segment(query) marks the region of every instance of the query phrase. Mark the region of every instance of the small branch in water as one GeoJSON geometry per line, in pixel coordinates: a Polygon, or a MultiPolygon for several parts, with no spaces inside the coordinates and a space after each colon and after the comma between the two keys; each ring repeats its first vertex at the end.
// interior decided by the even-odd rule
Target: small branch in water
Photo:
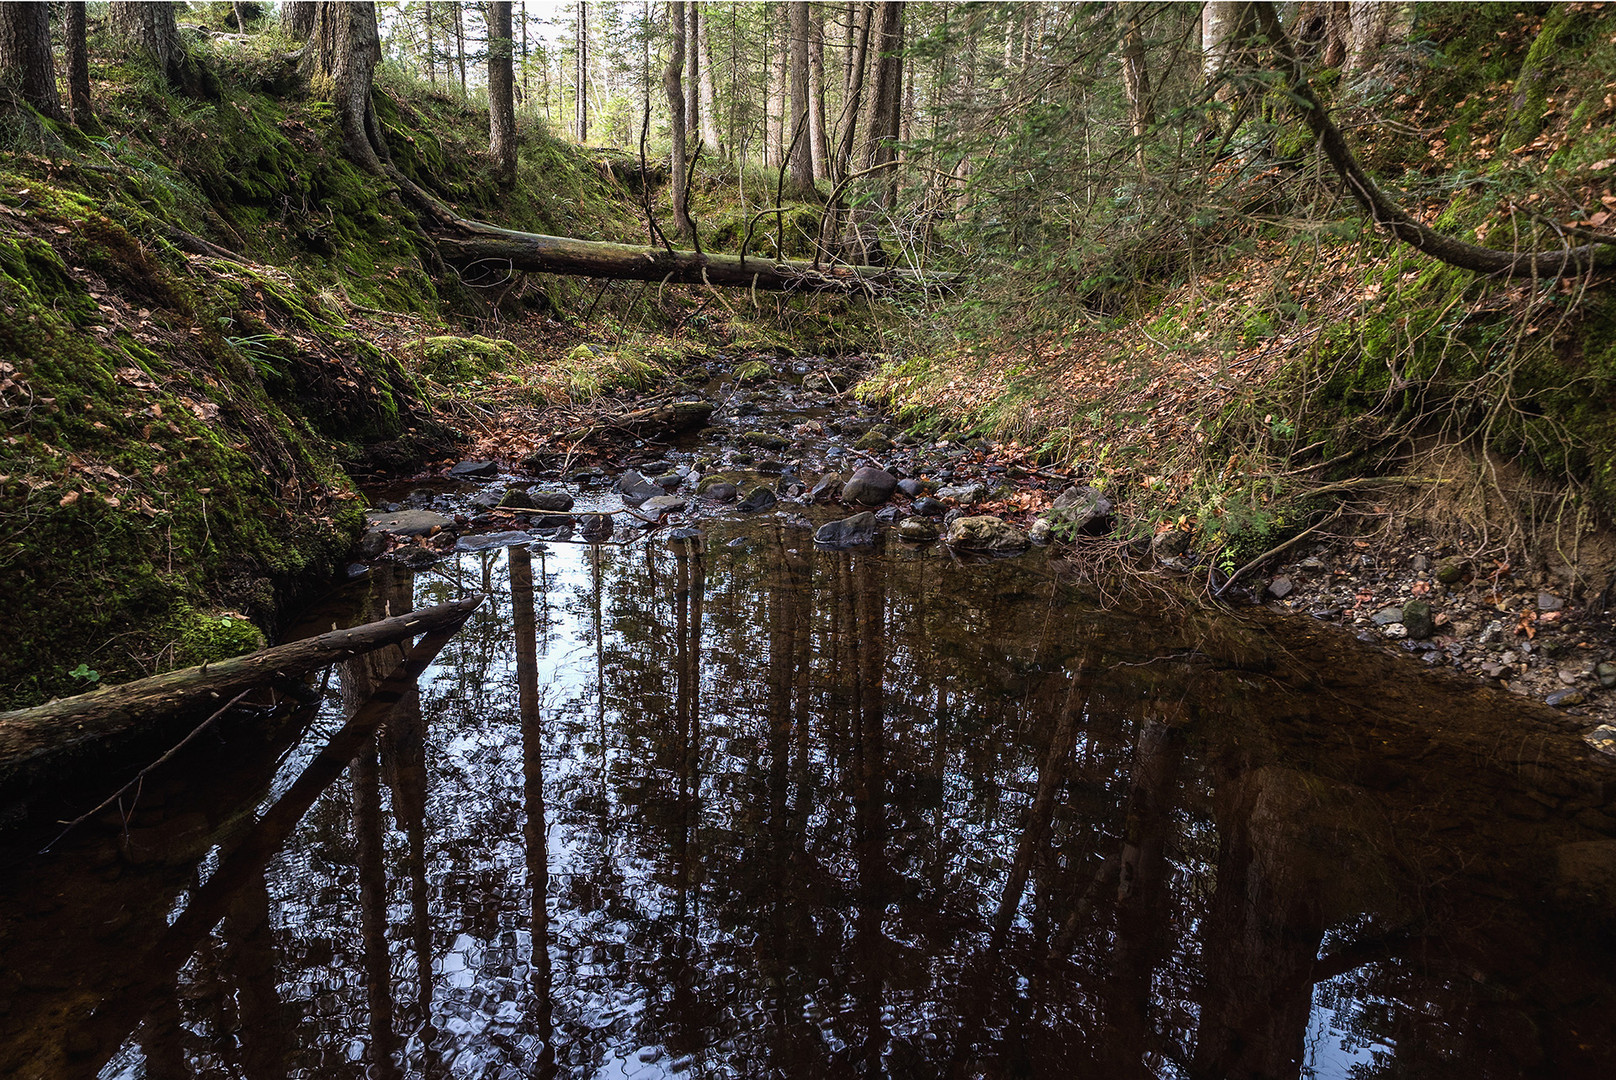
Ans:
{"type": "MultiPolygon", "coordinates": [[[[239,693],[195,728],[179,742],[155,761],[142,769],[128,782],[96,806],[70,822],[51,840],[40,849],[39,854],[46,854],[57,843],[76,827],[118,801],[133,788],[138,788],[149,773],[170,760],[217,720],[234,707],[257,687],[252,687],[239,693]]],[[[132,803],[129,811],[123,814],[125,825],[134,808],[132,803]]]]}

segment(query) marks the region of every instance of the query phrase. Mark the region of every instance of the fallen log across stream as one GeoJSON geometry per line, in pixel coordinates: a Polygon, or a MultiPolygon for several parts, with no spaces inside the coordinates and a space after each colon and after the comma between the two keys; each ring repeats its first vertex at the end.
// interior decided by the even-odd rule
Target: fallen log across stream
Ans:
{"type": "Polygon", "coordinates": [[[433,237],[446,261],[465,267],[485,262],[506,269],[608,278],[734,287],[771,291],[852,292],[880,295],[901,291],[950,289],[957,276],[904,268],[827,264],[614,243],[520,232],[459,218],[433,237]]]}
{"type": "Polygon", "coordinates": [[[331,664],[423,635],[457,629],[484,598],[479,593],[453,602],[272,647],[223,661],[177,670],[29,708],[0,713],[0,792],[9,795],[44,777],[48,771],[167,720],[213,708],[246,690],[301,677],[331,664]]]}

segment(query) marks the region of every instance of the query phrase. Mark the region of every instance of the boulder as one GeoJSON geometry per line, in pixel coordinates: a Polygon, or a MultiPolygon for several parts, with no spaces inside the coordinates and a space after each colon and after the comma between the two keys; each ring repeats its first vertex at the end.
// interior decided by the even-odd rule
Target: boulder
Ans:
{"type": "Polygon", "coordinates": [[[845,504],[879,505],[891,497],[896,488],[897,479],[885,469],[869,466],[858,468],[843,487],[842,500],[845,504]]]}
{"type": "Polygon", "coordinates": [[[662,489],[648,480],[636,470],[630,468],[620,476],[618,484],[619,491],[625,504],[633,506],[639,505],[647,499],[664,494],[662,489]]]}
{"type": "Polygon", "coordinates": [[[642,514],[655,520],[659,520],[665,514],[683,511],[687,505],[686,499],[676,495],[660,495],[648,499],[641,505],[640,510],[642,514]]]}
{"type": "Polygon", "coordinates": [[[768,509],[773,507],[779,502],[773,491],[766,487],[758,486],[737,506],[740,511],[750,513],[768,509]]]}
{"type": "Polygon", "coordinates": [[[531,495],[527,490],[519,488],[512,488],[506,492],[497,505],[504,509],[532,510],[539,509],[531,495]]]}
{"type": "Polygon", "coordinates": [[[1018,552],[1026,549],[1030,542],[1026,535],[996,516],[989,515],[959,517],[949,525],[946,541],[951,546],[964,550],[994,552],[1018,552]]]}
{"type": "Polygon", "coordinates": [[[914,500],[910,507],[913,514],[926,517],[939,518],[948,512],[948,507],[939,500],[928,496],[923,496],[914,500]]]}
{"type": "Polygon", "coordinates": [[[533,507],[541,511],[558,512],[570,511],[574,504],[574,500],[570,493],[558,490],[537,491],[529,491],[528,494],[533,507]]]}
{"type": "Polygon", "coordinates": [[[847,547],[871,544],[875,541],[879,527],[876,517],[872,512],[863,512],[841,520],[826,523],[819,528],[814,537],[816,543],[834,547],[847,547]]]}
{"type": "Polygon", "coordinates": [[[449,477],[460,479],[485,478],[496,476],[499,470],[497,462],[482,460],[464,460],[456,464],[449,469],[449,477]]]}
{"type": "Polygon", "coordinates": [[[832,472],[822,476],[809,491],[810,501],[815,503],[832,502],[841,496],[844,487],[845,479],[841,474],[832,472]]]}
{"type": "Polygon", "coordinates": [[[1410,599],[1401,610],[1401,621],[1406,628],[1410,639],[1423,641],[1431,636],[1435,629],[1434,617],[1429,602],[1417,599],[1410,599]]]}
{"type": "Polygon", "coordinates": [[[936,540],[940,534],[940,530],[935,522],[924,517],[909,516],[902,519],[897,526],[897,533],[902,540],[919,543],[936,540]]]}
{"type": "Polygon", "coordinates": [[[979,482],[972,482],[967,484],[946,486],[938,489],[936,495],[939,499],[952,500],[963,506],[969,506],[981,501],[986,497],[987,491],[986,484],[979,482]]]}
{"type": "Polygon", "coordinates": [[[1048,521],[1054,534],[1062,538],[1069,538],[1080,535],[1103,535],[1111,526],[1112,504],[1102,493],[1089,486],[1072,486],[1057,497],[1052,507],[1041,516],[1048,521]]]}
{"type": "Polygon", "coordinates": [[[384,533],[401,536],[426,535],[454,525],[453,518],[430,511],[415,509],[408,509],[387,513],[368,512],[365,517],[370,528],[384,533]]]}

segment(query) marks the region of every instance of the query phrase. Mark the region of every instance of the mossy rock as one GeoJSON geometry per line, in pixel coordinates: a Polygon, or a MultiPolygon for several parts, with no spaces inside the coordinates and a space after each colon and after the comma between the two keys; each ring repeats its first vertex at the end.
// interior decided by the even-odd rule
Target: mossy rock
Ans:
{"type": "Polygon", "coordinates": [[[183,667],[218,661],[245,654],[265,647],[267,643],[264,633],[245,616],[233,612],[207,613],[184,608],[177,618],[178,640],[176,648],[176,660],[183,667]]]}
{"type": "Polygon", "coordinates": [[[747,384],[761,382],[773,376],[773,368],[764,360],[750,360],[737,365],[733,370],[732,375],[735,381],[747,384]]]}
{"type": "Polygon", "coordinates": [[[443,378],[475,379],[483,377],[492,372],[503,371],[519,354],[514,343],[477,336],[446,335],[426,338],[423,343],[423,370],[434,377],[443,378]]]}

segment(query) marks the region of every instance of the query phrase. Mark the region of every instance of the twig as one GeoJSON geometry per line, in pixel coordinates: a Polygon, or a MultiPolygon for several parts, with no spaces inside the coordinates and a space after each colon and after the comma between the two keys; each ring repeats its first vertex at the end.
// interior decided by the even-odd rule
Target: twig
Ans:
{"type": "Polygon", "coordinates": [[[96,806],[67,824],[56,836],[40,849],[39,854],[45,854],[73,829],[118,801],[133,788],[141,784],[147,774],[170,760],[212,724],[258,687],[250,687],[237,695],[195,728],[178,743],[156,760],[141,770],[128,782],[96,806]]]}
{"type": "Polygon", "coordinates": [[[1231,585],[1248,571],[1275,555],[1289,548],[1307,536],[1334,522],[1341,516],[1342,510],[1338,508],[1330,516],[1283,542],[1264,552],[1234,572],[1213,594],[1214,598],[1220,599],[1231,585]]]}

